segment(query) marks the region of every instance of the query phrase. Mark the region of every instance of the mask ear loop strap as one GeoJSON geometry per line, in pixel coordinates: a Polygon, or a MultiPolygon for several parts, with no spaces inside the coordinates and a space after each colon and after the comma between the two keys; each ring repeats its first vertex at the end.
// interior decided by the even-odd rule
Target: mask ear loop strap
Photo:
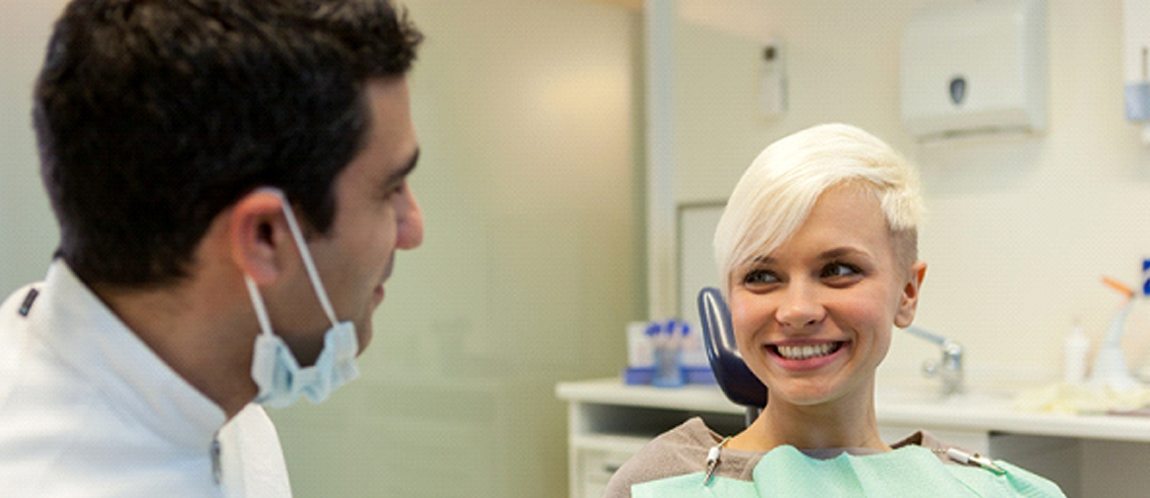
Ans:
{"type": "Polygon", "coordinates": [[[336,317],[310,253],[294,214],[283,193],[278,190],[268,189],[279,197],[290,231],[297,246],[314,291],[320,303],[332,326],[338,325],[336,317]]]}
{"type": "Polygon", "coordinates": [[[250,276],[244,274],[244,279],[253,303],[253,304],[262,333],[272,335],[270,319],[263,300],[257,286],[250,276]]]}

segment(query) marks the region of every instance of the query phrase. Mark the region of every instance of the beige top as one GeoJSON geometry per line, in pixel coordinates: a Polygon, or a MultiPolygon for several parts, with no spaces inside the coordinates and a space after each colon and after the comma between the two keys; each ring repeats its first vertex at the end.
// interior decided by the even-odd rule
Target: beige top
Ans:
{"type": "MultiPolygon", "coordinates": [[[[695,416],[677,427],[660,435],[645,446],[613,475],[604,494],[604,498],[630,498],[632,485],[695,472],[705,472],[708,451],[724,439],[708,427],[702,419],[695,416]]],[[[724,448],[721,454],[721,462],[715,470],[715,475],[740,480],[751,481],[753,471],[765,452],[745,451],[724,448]]],[[[941,442],[925,431],[919,431],[891,445],[893,449],[911,445],[917,445],[933,450],[942,463],[962,465],[947,456],[944,450],[955,447],[941,442]]],[[[833,458],[845,452],[854,455],[878,454],[879,450],[867,448],[835,448],[831,449],[801,450],[804,454],[819,459],[833,458]]]]}

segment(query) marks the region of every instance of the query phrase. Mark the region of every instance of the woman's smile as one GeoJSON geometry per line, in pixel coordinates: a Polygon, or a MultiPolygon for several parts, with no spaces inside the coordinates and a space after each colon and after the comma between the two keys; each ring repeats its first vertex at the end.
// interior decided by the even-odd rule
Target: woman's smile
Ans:
{"type": "Polygon", "coordinates": [[[822,341],[820,342],[806,342],[800,343],[794,342],[779,344],[767,344],[765,348],[768,354],[778,365],[787,370],[798,371],[815,370],[831,363],[848,353],[849,341],[822,341]]]}

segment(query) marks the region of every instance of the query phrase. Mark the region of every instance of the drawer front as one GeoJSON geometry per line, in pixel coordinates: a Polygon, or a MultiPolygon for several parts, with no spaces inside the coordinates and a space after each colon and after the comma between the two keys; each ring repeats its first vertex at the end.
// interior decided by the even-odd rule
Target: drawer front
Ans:
{"type": "Polygon", "coordinates": [[[578,475],[574,477],[581,481],[581,491],[580,496],[587,498],[600,498],[605,490],[608,482],[614,473],[632,456],[633,452],[614,450],[607,450],[588,448],[579,449],[577,454],[578,462],[578,475]]]}

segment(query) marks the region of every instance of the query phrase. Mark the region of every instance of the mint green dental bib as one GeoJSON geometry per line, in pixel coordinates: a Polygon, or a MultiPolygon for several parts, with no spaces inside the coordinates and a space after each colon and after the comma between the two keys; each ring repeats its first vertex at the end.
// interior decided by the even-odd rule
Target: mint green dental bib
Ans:
{"type": "Polygon", "coordinates": [[[781,446],[765,454],[753,470],[753,482],[723,477],[714,477],[709,485],[703,486],[704,474],[699,472],[633,485],[632,498],[743,497],[857,497],[861,496],[884,497],[1064,497],[1054,484],[1006,462],[996,461],[1007,473],[1000,475],[978,467],[944,464],[928,449],[918,446],[908,446],[888,452],[858,456],[844,453],[834,458],[821,460],[808,456],[791,446],[781,446]]]}

